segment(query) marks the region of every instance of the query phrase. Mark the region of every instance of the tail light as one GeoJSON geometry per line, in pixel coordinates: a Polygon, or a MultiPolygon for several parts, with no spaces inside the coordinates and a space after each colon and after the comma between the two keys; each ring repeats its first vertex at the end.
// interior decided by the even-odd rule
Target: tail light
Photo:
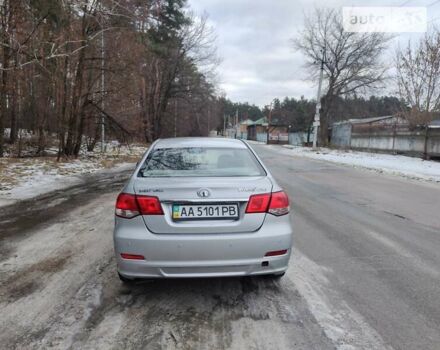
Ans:
{"type": "Polygon", "coordinates": [[[139,215],[139,209],[137,204],[135,195],[122,193],[118,196],[116,203],[116,205],[115,214],[120,217],[127,218],[132,218],[138,215],[139,215]]]}
{"type": "Polygon", "coordinates": [[[266,212],[276,216],[280,216],[289,213],[290,208],[289,205],[289,200],[287,194],[283,191],[279,191],[279,192],[260,194],[250,196],[246,209],[246,213],[262,213],[266,212]]]}
{"type": "Polygon", "coordinates": [[[157,197],[149,196],[136,196],[136,199],[142,215],[163,215],[163,211],[159,200],[157,197]]]}
{"type": "Polygon", "coordinates": [[[269,203],[270,203],[271,194],[269,193],[265,193],[267,194],[263,194],[251,195],[248,202],[246,210],[246,213],[263,213],[267,211],[269,203]]]}
{"type": "Polygon", "coordinates": [[[115,215],[120,217],[127,218],[132,218],[138,215],[163,215],[163,211],[159,200],[157,197],[147,196],[143,196],[135,195],[131,194],[121,193],[118,197],[116,202],[115,215]]]}
{"type": "Polygon", "coordinates": [[[280,192],[276,192],[272,193],[271,200],[269,206],[268,213],[278,216],[284,215],[289,213],[290,208],[289,205],[289,200],[287,194],[283,191],[278,191],[280,192]]]}

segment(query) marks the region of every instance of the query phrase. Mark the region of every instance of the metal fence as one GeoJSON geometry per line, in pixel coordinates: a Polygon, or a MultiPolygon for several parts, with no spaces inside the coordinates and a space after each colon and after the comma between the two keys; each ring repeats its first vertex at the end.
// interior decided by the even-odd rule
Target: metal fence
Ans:
{"type": "Polygon", "coordinates": [[[296,132],[292,133],[289,133],[289,144],[296,146],[303,146],[307,143],[308,133],[306,132],[296,132]]]}
{"type": "Polygon", "coordinates": [[[332,130],[331,145],[336,147],[372,151],[376,151],[390,153],[406,154],[414,156],[420,156],[428,158],[433,157],[440,157],[440,128],[422,127],[414,129],[409,129],[407,125],[392,124],[386,125],[357,124],[352,125],[347,123],[342,125],[334,126],[332,130]]]}
{"type": "Polygon", "coordinates": [[[265,132],[263,133],[257,133],[256,136],[257,141],[261,142],[265,142],[266,144],[267,140],[267,133],[265,132]]]}
{"type": "MultiPolygon", "coordinates": [[[[307,142],[308,133],[306,132],[296,132],[292,133],[288,133],[288,143],[292,145],[299,146],[304,146],[307,142]]],[[[257,141],[267,143],[267,133],[257,133],[256,138],[257,141]]],[[[247,133],[242,132],[237,134],[237,138],[245,140],[247,140],[247,133]]],[[[228,135],[228,137],[233,137],[236,135],[228,135]]]]}

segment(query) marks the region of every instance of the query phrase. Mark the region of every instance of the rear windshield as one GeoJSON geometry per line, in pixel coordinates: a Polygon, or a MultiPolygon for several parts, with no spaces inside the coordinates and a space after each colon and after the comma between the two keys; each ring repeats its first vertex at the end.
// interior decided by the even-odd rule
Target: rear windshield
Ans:
{"type": "Polygon", "coordinates": [[[254,155],[248,149],[230,148],[212,148],[193,147],[189,148],[164,148],[152,150],[147,157],[145,162],[138,175],[140,177],[208,177],[253,176],[259,176],[266,175],[264,170],[254,155]]]}

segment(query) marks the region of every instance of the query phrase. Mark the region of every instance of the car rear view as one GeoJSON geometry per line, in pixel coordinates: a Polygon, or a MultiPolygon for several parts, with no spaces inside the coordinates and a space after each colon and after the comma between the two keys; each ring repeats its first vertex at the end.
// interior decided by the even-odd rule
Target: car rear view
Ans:
{"type": "Polygon", "coordinates": [[[287,196],[277,184],[250,147],[244,141],[218,138],[176,138],[156,141],[143,158],[116,201],[114,240],[119,275],[123,281],[140,278],[170,277],[205,277],[259,275],[263,274],[281,276],[287,269],[292,241],[292,229],[289,217],[289,202],[287,196]]]}

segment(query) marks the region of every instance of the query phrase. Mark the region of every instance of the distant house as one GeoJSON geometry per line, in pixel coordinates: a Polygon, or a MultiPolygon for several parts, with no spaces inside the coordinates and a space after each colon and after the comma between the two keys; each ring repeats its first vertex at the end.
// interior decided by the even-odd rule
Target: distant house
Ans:
{"type": "Polygon", "coordinates": [[[263,117],[255,121],[252,121],[247,124],[247,139],[252,140],[270,143],[287,144],[289,140],[289,136],[288,133],[289,129],[287,125],[282,125],[275,119],[271,120],[270,126],[267,118],[263,117]]]}
{"type": "Polygon", "coordinates": [[[252,121],[247,124],[247,139],[256,141],[267,142],[267,133],[268,121],[266,117],[264,117],[254,121],[252,121]]]}
{"type": "Polygon", "coordinates": [[[247,134],[248,136],[248,132],[247,128],[249,124],[250,126],[254,121],[250,120],[252,119],[247,119],[245,120],[240,122],[239,125],[238,129],[238,133],[237,137],[243,139],[248,139],[247,134]]]}
{"type": "Polygon", "coordinates": [[[276,125],[272,124],[268,126],[268,132],[267,130],[268,138],[267,143],[272,144],[288,144],[289,142],[289,127],[285,125],[276,125]]]}

